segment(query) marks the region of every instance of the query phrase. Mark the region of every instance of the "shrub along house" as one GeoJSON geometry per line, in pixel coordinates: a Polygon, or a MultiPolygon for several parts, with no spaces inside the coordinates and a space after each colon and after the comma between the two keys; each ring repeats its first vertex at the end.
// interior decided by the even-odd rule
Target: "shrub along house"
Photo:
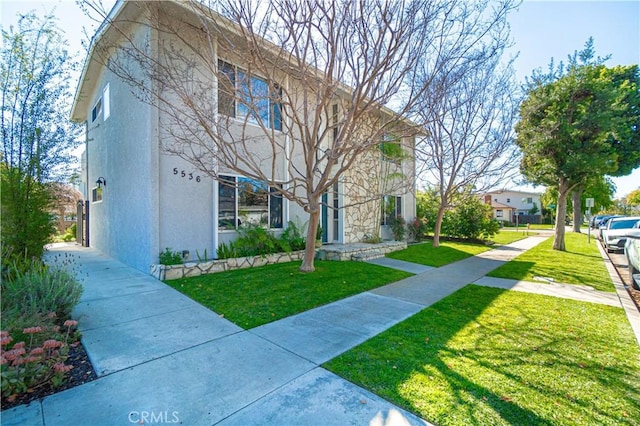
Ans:
{"type": "MultiPolygon", "coordinates": [[[[215,259],[218,244],[236,239],[238,227],[249,223],[261,225],[276,233],[282,232],[291,220],[304,228],[309,216],[300,205],[279,195],[276,187],[231,171],[222,160],[215,163],[216,172],[213,176],[164,148],[173,135],[172,118],[167,111],[152,105],[107,65],[113,59],[97,53],[101,43],[138,42],[147,47],[152,60],[164,65],[177,59],[166,57],[167,52],[157,46],[178,43],[191,37],[188,33],[177,35],[146,24],[137,2],[118,2],[94,37],[77,90],[71,116],[72,120],[87,124],[83,174],[87,196],[89,245],[142,271],[149,272],[150,265],[158,262],[158,254],[166,248],[190,254],[187,259],[194,260],[205,252],[215,259]]],[[[401,215],[411,220],[415,215],[413,137],[385,135],[378,148],[363,154],[322,197],[321,223],[323,243],[338,244],[359,242],[369,235],[391,238],[386,224],[394,216],[401,215]],[[390,180],[404,180],[404,185],[389,185],[390,180]],[[381,194],[375,198],[369,194],[381,194]]],[[[304,164],[297,164],[300,148],[293,146],[274,157],[261,151],[259,125],[237,125],[241,119],[255,114],[287,147],[296,140],[284,124],[283,107],[271,97],[262,105],[252,105],[250,112],[243,103],[225,101],[225,90],[269,91],[274,89],[257,76],[242,80],[245,66],[241,52],[227,52],[220,49],[214,52],[218,69],[214,73],[200,68],[200,77],[210,82],[217,95],[211,94],[211,114],[226,117],[227,131],[237,139],[239,132],[251,142],[251,155],[260,156],[275,180],[286,182],[292,164],[303,169],[304,164]]],[[[165,19],[194,19],[192,9],[183,8],[179,2],[157,2],[157,23],[165,19]]],[[[219,37],[232,38],[237,28],[220,16],[219,37]]],[[[292,75],[286,79],[288,85],[303,84],[292,75]]],[[[337,102],[333,114],[338,117],[340,110],[337,102]]]]}

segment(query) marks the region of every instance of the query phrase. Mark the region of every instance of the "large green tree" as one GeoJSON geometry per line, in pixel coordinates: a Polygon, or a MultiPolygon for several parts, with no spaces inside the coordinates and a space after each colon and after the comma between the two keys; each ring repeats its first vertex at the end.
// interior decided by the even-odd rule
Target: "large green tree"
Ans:
{"type": "MultiPolygon", "coordinates": [[[[639,107],[637,94],[639,79],[637,65],[608,68],[601,64],[572,65],[568,71],[553,81],[545,81],[532,85],[520,109],[521,120],[516,126],[516,144],[522,149],[521,171],[526,178],[533,183],[558,187],[556,224],[564,224],[568,194],[595,177],[619,173],[626,163],[621,157],[623,152],[633,150],[628,146],[638,143],[638,113],[639,107]]],[[[553,248],[557,250],[565,250],[564,237],[565,226],[556,226],[553,248]]]]}
{"type": "Polygon", "coordinates": [[[73,64],[65,48],[66,42],[51,16],[39,18],[32,13],[21,17],[16,28],[2,29],[3,44],[0,50],[0,73],[2,150],[0,154],[2,213],[2,230],[3,262],[8,252],[29,259],[41,256],[43,246],[55,230],[49,212],[51,201],[48,182],[58,179],[62,179],[70,162],[70,150],[77,145],[80,128],[69,123],[68,118],[71,97],[70,74],[73,64]]]}

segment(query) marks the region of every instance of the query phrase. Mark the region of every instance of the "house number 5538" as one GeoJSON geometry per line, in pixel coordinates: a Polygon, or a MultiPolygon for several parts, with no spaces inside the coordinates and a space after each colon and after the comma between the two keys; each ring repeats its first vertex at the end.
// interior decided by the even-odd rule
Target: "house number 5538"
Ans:
{"type": "Polygon", "coordinates": [[[179,172],[178,168],[173,168],[173,173],[174,175],[178,175],[178,173],[181,177],[186,178],[188,177],[189,180],[194,180],[194,178],[196,182],[201,182],[201,178],[198,174],[195,178],[192,172],[187,173],[185,170],[180,170],[179,172]]]}

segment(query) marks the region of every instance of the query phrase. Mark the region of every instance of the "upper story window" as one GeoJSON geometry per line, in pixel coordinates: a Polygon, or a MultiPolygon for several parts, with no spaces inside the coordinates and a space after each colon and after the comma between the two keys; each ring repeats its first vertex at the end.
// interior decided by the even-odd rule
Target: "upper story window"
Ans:
{"type": "Polygon", "coordinates": [[[102,97],[100,97],[94,106],[92,110],[91,117],[91,121],[92,123],[96,121],[99,117],[102,112],[102,97]]]}
{"type": "Polygon", "coordinates": [[[507,200],[507,203],[510,203],[510,198],[507,198],[506,202],[507,200]]]}
{"type": "Polygon", "coordinates": [[[270,87],[266,80],[246,73],[241,69],[223,61],[219,61],[218,66],[219,70],[218,89],[218,112],[230,117],[245,118],[250,122],[261,124],[276,130],[282,130],[282,89],[276,85],[270,87]]]}
{"type": "Polygon", "coordinates": [[[107,120],[110,115],[110,87],[108,83],[103,90],[102,94],[95,103],[91,113],[91,123],[95,122],[102,114],[103,120],[107,120]]]}
{"type": "Polygon", "coordinates": [[[534,203],[533,202],[533,198],[532,197],[528,197],[527,199],[527,203],[530,204],[534,203]]]}

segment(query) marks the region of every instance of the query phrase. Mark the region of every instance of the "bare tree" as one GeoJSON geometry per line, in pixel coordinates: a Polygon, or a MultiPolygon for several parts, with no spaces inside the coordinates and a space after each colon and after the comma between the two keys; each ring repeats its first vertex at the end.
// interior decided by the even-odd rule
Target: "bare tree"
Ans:
{"type": "Polygon", "coordinates": [[[456,194],[463,191],[481,192],[491,188],[516,172],[518,164],[516,160],[518,152],[513,143],[513,126],[517,119],[517,109],[519,101],[511,61],[503,63],[502,56],[509,43],[509,30],[506,19],[508,12],[514,7],[512,1],[505,1],[493,10],[488,2],[465,2],[456,5],[454,21],[443,21],[445,40],[441,43],[443,55],[435,58],[426,58],[422,65],[421,79],[428,88],[424,92],[417,120],[426,130],[428,136],[422,139],[416,148],[419,177],[434,185],[439,195],[439,204],[434,231],[433,245],[438,248],[442,221],[446,210],[451,207],[456,194]]]}
{"type": "MultiPolygon", "coordinates": [[[[467,52],[461,49],[438,53],[449,46],[443,44],[445,33],[454,31],[444,23],[455,19],[455,10],[466,2],[461,0],[436,1],[338,0],[329,2],[273,0],[261,3],[244,0],[221,0],[209,3],[201,1],[177,2],[134,2],[128,15],[110,23],[110,36],[101,37],[93,46],[93,58],[132,86],[139,99],[159,108],[163,150],[184,159],[214,179],[231,172],[267,183],[285,198],[301,206],[309,215],[306,254],[300,270],[313,271],[314,241],[322,205],[321,197],[339,181],[346,188],[360,187],[349,203],[379,205],[381,195],[411,184],[415,172],[404,164],[391,167],[380,159],[380,142],[396,143],[406,155],[414,156],[413,138],[422,130],[405,119],[413,116],[425,90],[444,67],[467,52]],[[432,64],[429,76],[418,79],[420,60],[434,54],[445,59],[432,64]],[[149,36],[138,38],[130,31],[135,25],[150,29],[149,36]]],[[[94,1],[86,0],[84,7],[98,9],[94,1]]]]}

